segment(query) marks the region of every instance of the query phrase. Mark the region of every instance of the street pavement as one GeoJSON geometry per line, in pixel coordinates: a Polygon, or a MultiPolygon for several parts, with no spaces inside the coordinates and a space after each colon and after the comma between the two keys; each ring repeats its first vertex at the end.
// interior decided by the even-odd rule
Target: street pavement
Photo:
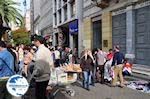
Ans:
{"type": "MultiPolygon", "coordinates": [[[[90,89],[90,91],[88,91],[82,88],[81,84],[79,83],[81,82],[78,82],[74,84],[70,86],[70,87],[76,91],[75,96],[69,96],[65,91],[61,91],[56,94],[55,99],[150,99],[150,94],[141,92],[136,90],[131,89],[126,87],[122,88],[118,87],[111,87],[105,84],[96,83],[95,86],[91,86],[90,89]]],[[[22,99],[20,98],[12,98],[15,99],[22,99]]]]}
{"type": "Polygon", "coordinates": [[[90,91],[88,91],[84,89],[78,84],[73,85],[71,86],[76,92],[75,96],[73,97],[70,96],[65,94],[66,93],[58,93],[55,98],[56,99],[150,99],[150,94],[145,93],[135,90],[125,87],[124,88],[116,87],[111,87],[107,85],[103,84],[104,85],[97,83],[93,88],[92,86],[90,91]]]}

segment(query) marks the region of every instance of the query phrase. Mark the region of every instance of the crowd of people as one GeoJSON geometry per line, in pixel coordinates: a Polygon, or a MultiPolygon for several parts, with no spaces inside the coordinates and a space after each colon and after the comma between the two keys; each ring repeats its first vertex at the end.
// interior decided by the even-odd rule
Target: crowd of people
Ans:
{"type": "Polygon", "coordinates": [[[110,83],[113,87],[117,85],[118,77],[119,77],[121,87],[124,87],[124,80],[123,76],[126,75],[130,75],[131,73],[131,64],[128,63],[128,61],[120,51],[120,47],[115,45],[114,49],[111,49],[107,52],[102,51],[102,49],[97,49],[91,50],[85,49],[87,50],[83,50],[79,58],[77,48],[72,49],[68,47],[63,48],[59,46],[53,47],[46,44],[44,38],[41,36],[36,35],[33,39],[34,44],[28,46],[21,44],[14,47],[5,43],[4,41],[0,41],[0,77],[7,77],[11,76],[15,74],[20,74],[27,78],[30,84],[34,78],[35,86],[35,95],[36,99],[46,99],[46,90],[50,90],[52,89],[51,85],[49,85],[50,74],[52,69],[66,63],[75,64],[80,64],[80,65],[82,69],[82,73],[78,75],[81,76],[83,84],[83,88],[90,90],[90,85],[94,86],[96,82],[100,82],[102,84],[106,83],[110,83]]]}

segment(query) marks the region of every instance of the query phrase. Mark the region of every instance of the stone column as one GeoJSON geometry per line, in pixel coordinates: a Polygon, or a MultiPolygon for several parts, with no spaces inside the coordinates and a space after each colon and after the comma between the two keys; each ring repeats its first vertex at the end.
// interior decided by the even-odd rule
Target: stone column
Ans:
{"type": "Polygon", "coordinates": [[[59,12],[57,10],[56,15],[57,21],[57,25],[59,25],[59,20],[60,22],[59,16],[59,12]]]}
{"type": "Polygon", "coordinates": [[[71,18],[71,4],[69,3],[67,3],[67,12],[68,14],[67,19],[70,20],[71,18]]]}
{"type": "Polygon", "coordinates": [[[107,52],[111,47],[112,49],[112,17],[111,12],[106,12],[102,13],[102,49],[107,52]]]}
{"type": "Polygon", "coordinates": [[[126,18],[126,30],[127,28],[126,33],[126,58],[133,59],[135,58],[135,18],[134,20],[135,16],[135,13],[133,9],[133,6],[132,5],[127,7],[126,18]]]}
{"type": "Polygon", "coordinates": [[[92,30],[92,25],[91,18],[84,18],[83,23],[84,23],[83,27],[84,25],[83,31],[83,35],[85,35],[84,39],[83,40],[83,46],[85,46],[85,49],[92,49],[92,35],[93,37],[92,33],[93,35],[92,30]]]}
{"type": "Polygon", "coordinates": [[[73,44],[74,46],[73,41],[73,37],[70,33],[69,36],[69,46],[72,50],[73,48],[73,44]]]}
{"type": "Polygon", "coordinates": [[[78,21],[78,54],[79,56],[84,47],[83,44],[83,0],[76,0],[76,9],[77,9],[76,13],[78,21]]]}
{"type": "Polygon", "coordinates": [[[61,19],[62,23],[63,23],[65,19],[64,20],[65,17],[64,12],[64,8],[62,8],[61,11],[61,19]]]}

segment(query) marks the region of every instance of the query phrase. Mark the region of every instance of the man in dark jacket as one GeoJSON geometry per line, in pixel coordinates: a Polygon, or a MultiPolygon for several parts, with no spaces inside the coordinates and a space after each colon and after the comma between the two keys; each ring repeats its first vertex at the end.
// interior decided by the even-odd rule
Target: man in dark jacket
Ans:
{"type": "Polygon", "coordinates": [[[124,87],[123,78],[122,72],[123,66],[124,57],[123,53],[120,52],[120,50],[119,46],[116,46],[115,49],[115,51],[113,59],[112,65],[114,68],[114,79],[112,81],[112,85],[115,86],[116,86],[116,84],[118,76],[119,76],[120,82],[120,86],[123,87],[124,87]]]}

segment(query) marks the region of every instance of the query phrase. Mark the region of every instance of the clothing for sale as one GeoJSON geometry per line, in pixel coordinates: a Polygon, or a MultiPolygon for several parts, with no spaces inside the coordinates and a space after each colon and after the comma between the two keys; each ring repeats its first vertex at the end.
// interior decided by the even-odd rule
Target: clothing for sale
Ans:
{"type": "Polygon", "coordinates": [[[140,91],[146,93],[150,93],[150,82],[144,81],[130,81],[129,83],[128,81],[127,87],[132,89],[140,91]]]}
{"type": "Polygon", "coordinates": [[[112,79],[111,74],[110,75],[111,70],[112,58],[106,62],[104,68],[104,79],[108,80],[109,81],[113,80],[112,79]]]}

